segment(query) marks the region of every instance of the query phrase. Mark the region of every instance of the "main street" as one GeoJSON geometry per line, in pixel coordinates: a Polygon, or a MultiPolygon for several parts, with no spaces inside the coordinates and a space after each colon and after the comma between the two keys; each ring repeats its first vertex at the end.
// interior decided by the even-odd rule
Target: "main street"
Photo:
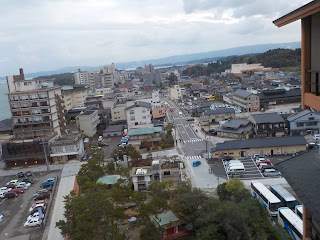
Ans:
{"type": "Polygon", "coordinates": [[[188,113],[184,113],[174,102],[168,99],[164,100],[170,105],[168,106],[173,107],[173,112],[169,111],[167,115],[168,121],[173,123],[175,127],[175,131],[176,145],[178,151],[181,150],[186,168],[189,175],[192,186],[203,189],[211,190],[216,188],[218,184],[223,182],[226,180],[217,178],[211,171],[210,167],[204,157],[205,153],[208,153],[210,149],[215,146],[214,142],[207,140],[204,134],[202,134],[200,129],[196,122],[188,120],[192,118],[188,113]],[[193,162],[196,160],[201,161],[201,165],[193,168],[193,162]]]}

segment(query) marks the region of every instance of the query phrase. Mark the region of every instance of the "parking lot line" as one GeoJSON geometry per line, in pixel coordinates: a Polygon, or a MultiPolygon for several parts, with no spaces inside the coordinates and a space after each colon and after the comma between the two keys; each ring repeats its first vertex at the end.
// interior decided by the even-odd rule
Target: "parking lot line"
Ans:
{"type": "Polygon", "coordinates": [[[1,200],[3,201],[0,202],[0,206],[6,199],[5,198],[1,200]]]}

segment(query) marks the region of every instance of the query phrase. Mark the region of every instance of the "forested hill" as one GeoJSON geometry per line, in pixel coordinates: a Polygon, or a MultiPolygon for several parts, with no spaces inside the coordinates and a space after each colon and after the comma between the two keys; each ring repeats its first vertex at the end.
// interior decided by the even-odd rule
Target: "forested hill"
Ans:
{"type": "Polygon", "coordinates": [[[246,63],[250,64],[257,63],[261,63],[265,67],[280,68],[293,67],[300,66],[301,62],[301,48],[293,50],[289,49],[273,49],[261,54],[253,54],[237,56],[233,56],[221,59],[217,62],[208,64],[209,65],[205,67],[200,65],[191,67],[185,70],[183,74],[190,76],[199,76],[208,75],[212,73],[219,73],[223,72],[227,69],[231,69],[231,64],[246,63]]]}

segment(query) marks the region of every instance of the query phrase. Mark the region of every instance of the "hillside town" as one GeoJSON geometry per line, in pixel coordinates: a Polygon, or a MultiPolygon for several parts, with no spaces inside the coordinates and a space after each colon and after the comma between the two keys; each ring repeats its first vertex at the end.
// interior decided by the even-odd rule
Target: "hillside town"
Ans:
{"type": "Polygon", "coordinates": [[[0,239],[15,239],[20,236],[24,239],[198,239],[320,239],[319,190],[318,182],[320,134],[319,67],[319,35],[315,26],[311,22],[319,25],[320,2],[314,1],[274,21],[275,26],[280,27],[301,19],[302,23],[301,64],[299,71],[264,66],[261,62],[230,63],[230,68],[207,74],[194,73],[194,69],[205,68],[214,62],[195,64],[163,66],[145,65],[132,70],[117,68],[116,64],[105,65],[91,70],[73,72],[67,84],[58,85],[55,78],[49,79],[39,77],[27,80],[23,68],[17,69],[17,74],[6,77],[11,118],[0,121],[1,170],[0,207],[0,239]],[[225,209],[245,214],[244,218],[238,218],[225,209]]]}

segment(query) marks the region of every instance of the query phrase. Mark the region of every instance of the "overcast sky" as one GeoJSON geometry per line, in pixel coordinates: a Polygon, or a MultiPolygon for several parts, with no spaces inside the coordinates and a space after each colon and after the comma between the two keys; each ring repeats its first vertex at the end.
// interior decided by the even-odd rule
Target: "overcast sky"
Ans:
{"type": "Polygon", "coordinates": [[[226,1],[218,0],[25,0],[0,0],[0,76],[18,74],[18,68],[23,67],[26,73],[44,70],[52,70],[64,67],[85,65],[90,66],[96,66],[110,63],[164,57],[181,54],[194,53],[256,44],[300,41],[300,22],[293,23],[279,29],[271,22],[277,18],[301,6],[310,1],[289,0],[230,0],[226,1]]]}

